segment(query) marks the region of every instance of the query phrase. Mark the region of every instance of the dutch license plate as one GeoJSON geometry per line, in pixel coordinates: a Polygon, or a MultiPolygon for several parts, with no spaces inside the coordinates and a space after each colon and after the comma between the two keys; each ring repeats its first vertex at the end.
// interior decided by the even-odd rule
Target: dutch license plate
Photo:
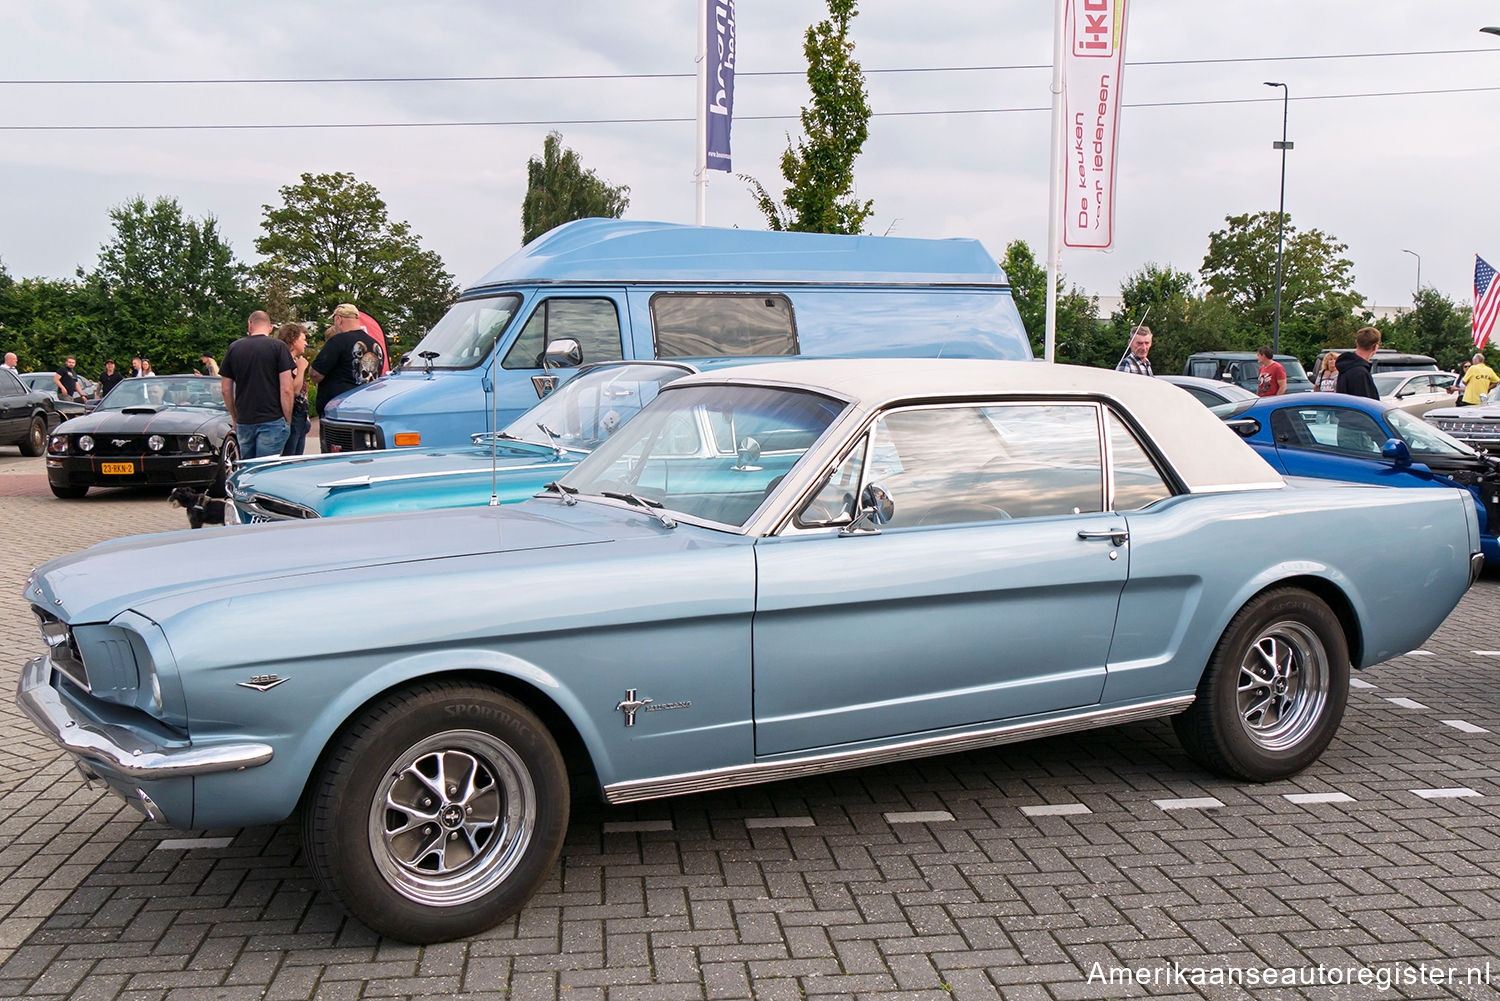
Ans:
{"type": "Polygon", "coordinates": [[[106,475],[133,475],[135,472],[135,466],[133,462],[103,462],[101,465],[101,472],[106,475]]]}

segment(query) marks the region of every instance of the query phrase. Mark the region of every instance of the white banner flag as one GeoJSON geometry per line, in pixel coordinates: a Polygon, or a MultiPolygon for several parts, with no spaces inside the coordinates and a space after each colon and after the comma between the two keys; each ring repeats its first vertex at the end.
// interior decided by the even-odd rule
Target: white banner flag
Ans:
{"type": "Polygon", "coordinates": [[[1112,246],[1121,80],[1124,57],[1127,0],[1067,0],[1066,23],[1068,50],[1064,64],[1065,169],[1063,179],[1064,245],[1073,249],[1108,249],[1112,246]]]}

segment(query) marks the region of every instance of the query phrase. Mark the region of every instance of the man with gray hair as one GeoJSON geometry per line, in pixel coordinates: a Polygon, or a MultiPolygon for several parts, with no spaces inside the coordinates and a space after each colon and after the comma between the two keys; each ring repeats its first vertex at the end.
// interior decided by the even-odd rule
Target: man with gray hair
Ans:
{"type": "Polygon", "coordinates": [[[1154,375],[1148,356],[1152,344],[1153,336],[1151,329],[1143,324],[1134,328],[1127,351],[1116,366],[1117,371],[1141,375],[1150,377],[1154,375]]]}
{"type": "Polygon", "coordinates": [[[1485,362],[1483,353],[1476,353],[1459,386],[1462,390],[1462,396],[1457,402],[1457,406],[1470,406],[1482,403],[1486,395],[1495,384],[1500,381],[1500,377],[1485,362]]]}
{"type": "Polygon", "coordinates": [[[16,353],[12,352],[6,352],[4,356],[4,362],[0,365],[0,369],[7,370],[14,374],[17,374],[17,363],[18,359],[16,353]]]}

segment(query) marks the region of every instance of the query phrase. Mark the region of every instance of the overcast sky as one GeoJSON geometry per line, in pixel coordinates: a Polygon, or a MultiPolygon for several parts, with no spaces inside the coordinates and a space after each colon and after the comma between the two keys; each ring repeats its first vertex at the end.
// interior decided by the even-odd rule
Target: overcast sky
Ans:
{"type": "MultiPolygon", "coordinates": [[[[1197,272],[1211,232],[1229,215],[1277,208],[1282,101],[1263,81],[1286,81],[1291,93],[1286,205],[1294,225],[1322,229],[1348,245],[1359,291],[1374,305],[1409,303],[1420,253],[1422,282],[1469,302],[1475,252],[1500,265],[1497,110],[1500,105],[1500,38],[1477,30],[1500,21],[1500,0],[1263,0],[1257,3],[1131,0],[1114,251],[1064,253],[1063,271],[1092,294],[1116,295],[1121,279],[1150,261],[1197,272]],[[1474,49],[1460,54],[1143,66],[1159,61],[1474,49]],[[1314,96],[1463,89],[1490,91],[1318,100],[1314,96]],[[1248,101],[1157,108],[1129,105],[1187,101],[1248,101]]],[[[526,158],[539,153],[548,124],[453,128],[273,129],[218,131],[0,131],[0,258],[13,276],[65,276],[91,266],[110,233],[107,210],[136,195],[176,197],[190,216],[216,215],[239,257],[252,262],[263,208],[303,172],[349,171],[379,188],[394,219],[405,220],[465,285],[518,248],[526,158]]],[[[147,0],[0,0],[0,79],[16,80],[692,73],[696,9],[689,0],[554,4],[368,0],[239,4],[147,0]]],[[[553,126],[603,179],[631,187],[630,219],[693,222],[694,90],[690,78],[573,81],[89,86],[4,82],[0,126],[51,126],[498,122],[664,117],[682,122],[553,126]]],[[[913,237],[977,236],[997,258],[1015,237],[1045,253],[1049,119],[1044,111],[953,114],[958,111],[1043,108],[1050,102],[1048,69],[868,74],[873,121],[856,173],[860,196],[875,200],[870,231],[913,237]]],[[[866,0],[851,29],[865,70],[1050,64],[1052,4],[1040,0],[866,0]]],[[[734,167],[781,191],[778,161],[806,96],[802,34],[827,12],[820,0],[740,0],[734,167]]],[[[709,224],[765,227],[743,182],[714,172],[708,198],[709,224]]]]}

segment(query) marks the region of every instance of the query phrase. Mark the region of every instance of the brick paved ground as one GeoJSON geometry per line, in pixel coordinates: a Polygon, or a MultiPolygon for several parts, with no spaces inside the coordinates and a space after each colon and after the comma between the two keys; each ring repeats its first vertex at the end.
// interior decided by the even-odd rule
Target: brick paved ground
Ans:
{"type": "MultiPolygon", "coordinates": [[[[314,891],[293,827],[180,833],[145,822],[110,796],[89,789],[5,696],[0,702],[0,997],[164,1000],[436,997],[653,1001],[746,998],[1058,999],[1151,996],[1290,998],[1497,997],[1495,986],[1462,984],[1465,967],[1486,967],[1500,984],[1500,657],[1472,652],[1499,649],[1500,587],[1492,577],[1476,587],[1425,650],[1363,673],[1338,740],[1319,764],[1293,781],[1250,787],[1210,777],[1186,760],[1165,724],[1154,723],[809,780],[619,808],[576,811],[561,864],[518,918],[474,940],[421,948],[379,940],[314,891]],[[1349,987],[1194,987],[1165,977],[1180,967],[1289,967],[1306,976],[1352,968],[1388,977],[1459,969],[1460,984],[1349,987]],[[1155,973],[1153,987],[1089,983],[1089,973],[1127,966],[1155,973]],[[186,848],[162,848],[164,839],[230,839],[186,848]]],[[[96,494],[79,503],[51,499],[37,461],[0,448],[0,685],[13,692],[18,664],[41,646],[18,583],[34,563],[105,537],[181,527],[184,518],[157,494],[96,494]]]]}

